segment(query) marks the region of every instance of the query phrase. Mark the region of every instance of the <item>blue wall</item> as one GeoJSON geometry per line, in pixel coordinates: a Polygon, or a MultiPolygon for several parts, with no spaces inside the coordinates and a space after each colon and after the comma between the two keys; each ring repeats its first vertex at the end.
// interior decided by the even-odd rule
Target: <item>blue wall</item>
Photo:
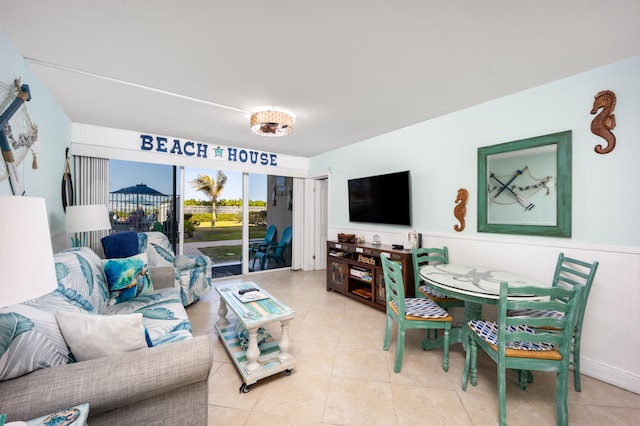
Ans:
{"type": "MultiPolygon", "coordinates": [[[[38,140],[40,144],[40,149],[37,155],[38,169],[32,169],[31,153],[27,155],[25,159],[18,167],[19,176],[28,196],[45,197],[49,216],[50,228],[52,233],[58,233],[63,231],[65,226],[64,212],[61,200],[61,182],[64,170],[65,148],[70,146],[71,136],[71,122],[62,109],[42,82],[33,72],[23,58],[13,46],[4,33],[0,31],[0,56],[2,63],[0,70],[0,79],[5,84],[12,84],[15,78],[20,78],[22,84],[28,84],[33,98],[26,105],[31,121],[38,126],[38,140]]],[[[0,182],[0,194],[12,194],[8,178],[0,182]]]]}

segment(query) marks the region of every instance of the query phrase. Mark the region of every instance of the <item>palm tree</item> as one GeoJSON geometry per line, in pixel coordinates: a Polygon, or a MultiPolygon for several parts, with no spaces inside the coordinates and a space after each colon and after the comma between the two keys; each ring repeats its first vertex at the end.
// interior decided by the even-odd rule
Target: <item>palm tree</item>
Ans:
{"type": "Polygon", "coordinates": [[[193,188],[206,194],[211,199],[212,205],[212,216],[211,227],[215,227],[216,215],[215,210],[219,197],[223,190],[228,177],[219,169],[216,181],[207,175],[200,175],[195,179],[190,182],[193,188]]]}

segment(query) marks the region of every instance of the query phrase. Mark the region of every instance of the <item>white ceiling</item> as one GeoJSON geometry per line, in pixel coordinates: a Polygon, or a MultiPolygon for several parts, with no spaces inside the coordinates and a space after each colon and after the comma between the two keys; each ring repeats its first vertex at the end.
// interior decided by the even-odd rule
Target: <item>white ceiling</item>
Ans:
{"type": "Polygon", "coordinates": [[[59,102],[72,121],[226,145],[308,157],[480,103],[640,54],[640,2],[636,0],[547,0],[527,1],[505,0],[323,0],[164,1],[4,0],[0,9],[0,27],[59,102]],[[254,135],[249,128],[249,112],[263,106],[279,107],[293,112],[297,118],[293,135],[282,138],[267,138],[254,135]],[[146,89],[151,88],[184,96],[180,97],[146,89]],[[242,111],[221,108],[210,103],[233,107],[242,111]]]}

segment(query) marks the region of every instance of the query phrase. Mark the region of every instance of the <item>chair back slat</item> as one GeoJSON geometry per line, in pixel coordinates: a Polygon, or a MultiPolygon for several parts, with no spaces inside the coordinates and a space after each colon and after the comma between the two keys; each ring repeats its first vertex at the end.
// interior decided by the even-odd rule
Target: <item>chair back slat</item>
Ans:
{"type": "Polygon", "coordinates": [[[412,248],[412,255],[414,276],[414,280],[416,292],[422,283],[422,279],[419,274],[420,267],[430,264],[430,265],[439,264],[449,264],[448,249],[446,246],[442,248],[412,248]]]}
{"type": "Polygon", "coordinates": [[[498,307],[498,351],[504,355],[506,342],[526,341],[533,343],[547,343],[554,344],[568,362],[568,356],[582,296],[584,286],[578,284],[570,289],[559,286],[549,287],[537,287],[533,286],[517,287],[510,287],[507,282],[501,282],[500,297],[498,307]],[[522,310],[543,311],[549,309],[564,313],[563,317],[555,318],[530,315],[508,316],[507,311],[515,309],[522,310]],[[535,329],[535,334],[527,332],[507,332],[509,326],[527,326],[531,329],[535,329]],[[527,296],[527,300],[508,300],[515,296],[527,296]]]}
{"type": "MultiPolygon", "coordinates": [[[[576,313],[577,329],[580,331],[585,313],[589,295],[599,263],[596,261],[590,263],[580,260],[567,257],[564,253],[560,253],[554,275],[552,287],[557,287],[572,288],[580,285],[584,287],[582,295],[582,300],[576,313]]],[[[566,298],[562,298],[562,296],[557,296],[557,298],[566,302],[566,298]]]]}
{"type": "Polygon", "coordinates": [[[277,233],[277,228],[274,224],[270,224],[267,228],[264,239],[262,240],[266,243],[270,243],[275,241],[277,233]]]}
{"type": "Polygon", "coordinates": [[[405,314],[405,303],[404,282],[403,282],[401,266],[384,256],[380,256],[383,270],[387,305],[392,301],[396,303],[398,307],[399,315],[402,318],[405,314]]]}

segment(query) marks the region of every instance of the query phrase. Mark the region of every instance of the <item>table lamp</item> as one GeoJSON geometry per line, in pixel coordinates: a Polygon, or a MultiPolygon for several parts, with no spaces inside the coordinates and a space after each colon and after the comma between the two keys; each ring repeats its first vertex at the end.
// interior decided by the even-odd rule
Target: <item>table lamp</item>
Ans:
{"type": "Polygon", "coordinates": [[[66,232],[69,234],[76,234],[71,239],[73,247],[86,246],[87,232],[110,229],[111,225],[108,212],[106,206],[101,204],[87,205],[67,206],[66,211],[66,232]]]}
{"type": "Polygon", "coordinates": [[[2,240],[0,244],[0,268],[2,275],[0,282],[0,307],[8,306],[26,301],[53,291],[57,288],[57,280],[46,207],[44,198],[0,195],[0,233],[2,240]]]}

